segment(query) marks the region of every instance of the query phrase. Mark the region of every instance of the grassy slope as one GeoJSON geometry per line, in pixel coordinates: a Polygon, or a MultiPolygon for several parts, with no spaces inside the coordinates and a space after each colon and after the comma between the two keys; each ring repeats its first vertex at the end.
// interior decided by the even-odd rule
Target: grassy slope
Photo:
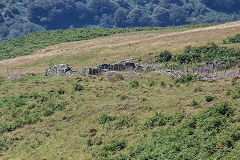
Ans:
{"type": "MultiPolygon", "coordinates": [[[[212,29],[208,31],[198,31],[186,33],[178,33],[191,29],[183,27],[173,28],[167,28],[159,30],[151,31],[145,31],[130,33],[116,34],[109,37],[104,37],[98,38],[91,40],[71,42],[63,43],[47,47],[47,48],[37,51],[35,54],[23,57],[19,57],[15,59],[7,60],[0,61],[0,70],[6,73],[6,68],[14,68],[18,67],[23,68],[25,72],[33,72],[35,73],[44,72],[47,67],[51,64],[67,63],[77,68],[85,67],[94,66],[102,62],[114,62],[125,58],[134,57],[139,57],[147,54],[148,53],[154,53],[154,55],[158,54],[161,50],[167,49],[176,52],[182,51],[186,45],[202,45],[213,42],[220,44],[227,36],[232,35],[238,33],[239,26],[231,28],[223,29],[216,29],[216,32],[212,29]]],[[[237,24],[240,22],[236,22],[232,24],[237,24]]]]}
{"type": "MultiPolygon", "coordinates": [[[[146,129],[142,130],[144,122],[156,113],[165,113],[182,112],[187,116],[198,113],[202,109],[215,103],[223,102],[227,102],[231,103],[235,106],[240,103],[239,99],[232,101],[231,96],[226,96],[228,90],[233,89],[232,82],[232,78],[214,81],[194,82],[187,84],[181,84],[180,87],[175,87],[172,80],[167,76],[154,73],[142,74],[132,79],[138,79],[141,87],[130,89],[129,84],[130,80],[127,80],[129,73],[123,73],[125,80],[110,83],[108,75],[103,75],[98,77],[92,76],[81,77],[80,84],[84,86],[85,90],[78,92],[73,91],[74,84],[79,81],[78,77],[50,77],[48,78],[32,77],[26,80],[18,81],[5,81],[1,87],[1,97],[24,94],[34,92],[41,94],[45,94],[51,90],[57,90],[61,88],[66,91],[64,95],[60,95],[61,99],[68,102],[65,110],[61,111],[57,111],[51,116],[44,116],[41,122],[31,125],[27,125],[23,128],[3,135],[8,141],[9,150],[2,153],[2,159],[58,159],[62,158],[67,159],[85,159],[89,158],[105,144],[108,144],[112,139],[119,138],[126,138],[128,146],[142,138],[146,135],[150,136],[153,131],[160,127],[154,127],[154,129],[146,129]],[[106,112],[119,118],[124,115],[128,115],[130,122],[134,124],[132,127],[123,127],[123,129],[116,129],[114,124],[117,120],[112,123],[108,123],[104,125],[98,123],[97,117],[106,112]],[[102,138],[103,145],[88,147],[86,142],[90,139],[97,139],[102,138]],[[207,94],[215,97],[214,101],[209,103],[204,99],[207,94]],[[91,138],[90,129],[97,129],[97,135],[91,138]],[[154,80],[155,84],[152,88],[147,85],[149,80],[154,80]],[[196,107],[190,106],[194,98],[198,103],[196,107]],[[161,86],[160,81],[165,82],[166,86],[161,86]]],[[[52,100],[57,100],[59,96],[52,96],[52,100]]],[[[31,104],[32,99],[27,104],[31,104]]]]}
{"type": "MultiPolygon", "coordinates": [[[[108,75],[94,76],[50,77],[46,78],[37,76],[31,76],[27,79],[11,81],[7,80],[0,85],[0,99],[3,100],[11,96],[28,95],[33,92],[48,96],[53,90],[57,91],[61,87],[65,92],[62,96],[53,91],[52,97],[42,104],[44,106],[53,101],[57,103],[59,101],[67,102],[66,108],[62,111],[56,110],[54,114],[49,116],[40,116],[42,120],[30,125],[27,124],[23,127],[11,132],[2,134],[1,139],[6,139],[6,145],[9,149],[0,153],[0,159],[86,159],[90,159],[94,153],[99,152],[104,145],[109,144],[114,138],[125,138],[127,142],[127,148],[144,137],[150,138],[152,133],[163,127],[155,127],[152,129],[143,129],[143,123],[158,112],[168,114],[176,111],[183,112],[186,117],[197,114],[203,109],[216,103],[224,102],[228,102],[237,108],[236,114],[238,115],[239,107],[238,109],[239,99],[232,99],[231,89],[234,93],[235,85],[239,83],[239,79],[235,81],[231,78],[213,81],[192,82],[188,84],[180,84],[180,87],[173,85],[174,80],[168,76],[152,73],[135,75],[123,72],[125,80],[119,81],[111,82],[108,75]],[[104,124],[98,124],[97,117],[106,112],[117,117],[115,121],[104,124]],[[123,129],[116,129],[116,124],[123,115],[128,116],[132,124],[129,127],[123,126],[123,129]],[[102,138],[103,145],[86,146],[89,140],[96,140],[102,138]],[[140,83],[140,87],[136,88],[129,88],[129,82],[133,79],[138,79],[140,83]],[[82,91],[74,91],[73,88],[76,83],[80,83],[85,89],[82,91]],[[206,103],[205,96],[210,95],[215,97],[214,101],[206,103]],[[96,136],[92,137],[89,131],[92,129],[98,130],[96,136]],[[147,85],[150,80],[155,80],[155,85],[151,87],[147,85]],[[194,98],[198,103],[196,107],[190,106],[194,98]],[[161,85],[162,80],[166,85],[161,85]]],[[[192,39],[193,33],[184,35],[170,37],[166,48],[170,48],[174,51],[178,51],[185,47],[187,41],[192,44],[206,44],[206,42],[214,42],[218,43],[228,35],[237,33],[237,27],[230,29],[222,30],[218,33],[213,33],[209,31],[196,33],[193,42],[192,39]],[[184,41],[180,40],[182,36],[186,38],[184,41]]],[[[140,46],[147,41],[135,44],[134,47],[128,45],[124,48],[114,48],[114,52],[108,52],[109,48],[103,47],[99,52],[100,56],[119,53],[120,55],[114,55],[109,61],[120,58],[129,58],[129,56],[136,56],[139,51],[148,45],[140,46]]],[[[140,52],[140,56],[149,52],[162,50],[159,44],[161,38],[157,38],[154,45],[152,40],[150,45],[147,49],[140,52]]],[[[59,62],[72,61],[74,56],[67,56],[60,57],[54,57],[53,60],[59,62]]],[[[105,43],[110,42],[115,38],[115,43],[126,39],[125,35],[116,35],[105,41],[105,43]]],[[[91,63],[89,65],[104,62],[104,59],[92,60],[87,58],[82,60],[83,64],[91,63]]],[[[26,104],[21,107],[26,109],[30,104],[37,103],[38,99],[26,98],[26,104]]],[[[130,40],[135,40],[142,36],[143,39],[147,32],[142,32],[145,34],[133,33],[128,35],[131,37],[136,37],[130,40]]],[[[227,154],[233,159],[236,157],[240,147],[237,142],[235,152],[227,154]]],[[[6,114],[3,117],[9,120],[14,119],[12,112],[6,114]]],[[[95,43],[102,43],[97,39],[86,42],[94,47],[95,43]]],[[[87,50],[77,56],[91,55],[91,50],[87,50]]],[[[30,69],[35,67],[29,60],[24,66],[28,66],[30,69]]],[[[70,44],[67,43],[58,48],[60,50],[65,48],[70,44]]],[[[149,36],[162,33],[155,32],[150,32],[149,36]]],[[[78,45],[85,42],[76,42],[71,44],[78,45]]],[[[5,108],[0,108],[1,114],[5,108]]],[[[74,46],[69,45],[68,50],[74,46]]],[[[41,66],[43,62],[36,63],[41,66]]],[[[79,61],[73,61],[74,65],[79,61]]],[[[96,53],[95,47],[92,52],[96,53]]],[[[53,47],[52,50],[57,49],[53,47]]],[[[5,101],[4,104],[9,102],[5,101]]]]}

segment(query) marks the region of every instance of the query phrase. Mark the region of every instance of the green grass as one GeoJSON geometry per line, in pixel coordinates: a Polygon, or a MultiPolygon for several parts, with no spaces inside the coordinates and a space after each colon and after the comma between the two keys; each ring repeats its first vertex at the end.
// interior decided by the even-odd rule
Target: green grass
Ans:
{"type": "Polygon", "coordinates": [[[187,83],[179,83],[179,87],[174,87],[175,79],[169,80],[169,76],[154,73],[140,74],[139,76],[128,79],[130,73],[123,71],[121,79],[111,80],[108,75],[92,76],[50,77],[45,78],[37,75],[29,75],[28,78],[17,80],[4,80],[0,88],[1,137],[0,141],[1,159],[87,159],[91,158],[96,159],[118,159],[115,157],[127,157],[131,156],[141,160],[142,157],[157,156],[162,158],[175,159],[184,156],[190,158],[194,156],[201,159],[207,158],[228,157],[239,151],[238,139],[228,139],[229,136],[235,136],[239,132],[234,132],[237,128],[239,119],[238,106],[240,99],[238,98],[233,99],[232,96],[238,94],[237,85],[232,87],[233,83],[239,83],[239,80],[230,78],[213,81],[190,81],[187,83]],[[219,108],[225,110],[220,104],[213,108],[213,105],[222,102],[229,103],[226,107],[229,114],[218,114],[219,108]],[[188,122],[197,118],[196,125],[198,126],[196,129],[187,127],[188,122]],[[129,85],[135,78],[138,82],[138,88],[129,88],[129,85]],[[226,146],[226,148],[214,150],[212,146],[217,146],[220,141],[226,146]],[[210,95],[215,97],[212,102],[207,102],[205,98],[210,95]],[[84,89],[79,91],[75,90],[76,84],[80,84],[84,89]],[[177,141],[172,142],[171,138],[177,138],[182,137],[177,141]],[[192,106],[193,99],[199,104],[192,106]],[[206,127],[213,127],[206,131],[206,127]],[[160,152],[162,156],[154,154],[160,152]],[[188,147],[191,143],[192,141],[192,147],[188,147]],[[154,85],[149,84],[154,81],[154,85]],[[214,124],[219,125],[215,128],[214,124]],[[193,134],[189,135],[190,130],[193,134]],[[231,146],[227,144],[231,142],[231,146]],[[209,151],[206,150],[210,147],[209,151]]]}
{"type": "MultiPolygon", "coordinates": [[[[48,46],[66,42],[78,41],[91,39],[104,36],[109,36],[113,34],[129,32],[143,31],[152,30],[159,30],[164,29],[166,28],[156,27],[142,27],[138,28],[113,28],[115,29],[107,28],[84,28],[63,30],[47,31],[42,32],[34,33],[24,36],[11,39],[1,42],[0,43],[0,60],[8,59],[20,56],[32,54],[37,51],[37,50],[42,49],[48,46]]],[[[219,23],[208,23],[204,24],[195,24],[180,26],[166,27],[171,29],[192,28],[197,28],[210,26],[218,24],[219,23]]]]}

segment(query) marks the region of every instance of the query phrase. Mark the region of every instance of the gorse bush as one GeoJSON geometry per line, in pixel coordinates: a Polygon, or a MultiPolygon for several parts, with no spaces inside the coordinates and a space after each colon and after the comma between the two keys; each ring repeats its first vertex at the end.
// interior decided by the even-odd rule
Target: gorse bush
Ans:
{"type": "MultiPolygon", "coordinates": [[[[110,155],[106,158],[108,159],[116,160],[120,157],[125,157],[122,159],[191,159],[195,160],[202,159],[221,159],[232,151],[230,150],[235,147],[237,142],[240,140],[240,127],[233,122],[229,121],[235,116],[235,109],[231,106],[227,104],[219,104],[211,107],[206,108],[198,114],[183,118],[181,117],[176,124],[176,126],[172,127],[160,128],[154,131],[151,137],[142,138],[139,142],[134,144],[126,149],[126,152],[122,153],[121,152],[116,155],[110,155]]],[[[163,115],[159,114],[154,116],[149,124],[159,124],[163,125],[169,123],[172,116],[168,115],[163,115]]]]}

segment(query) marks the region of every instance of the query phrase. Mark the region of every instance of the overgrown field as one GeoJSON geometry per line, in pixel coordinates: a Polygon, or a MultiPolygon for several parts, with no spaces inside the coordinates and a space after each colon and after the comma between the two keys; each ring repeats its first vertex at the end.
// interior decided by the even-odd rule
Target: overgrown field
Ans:
{"type": "Polygon", "coordinates": [[[0,130],[1,137],[0,146],[1,159],[108,159],[222,159],[238,159],[240,150],[239,141],[240,136],[239,129],[240,116],[238,107],[240,94],[240,78],[230,78],[218,80],[195,80],[191,81],[174,78],[156,73],[144,73],[134,74],[130,72],[123,72],[116,74],[92,76],[50,77],[46,78],[36,75],[28,75],[28,78],[16,80],[1,80],[0,93],[0,111],[1,115],[0,130]]]}

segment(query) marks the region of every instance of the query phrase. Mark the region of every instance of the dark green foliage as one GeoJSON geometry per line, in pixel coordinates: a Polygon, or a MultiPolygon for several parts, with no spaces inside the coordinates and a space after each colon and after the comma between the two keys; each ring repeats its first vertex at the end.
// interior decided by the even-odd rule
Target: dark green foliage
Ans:
{"type": "Polygon", "coordinates": [[[222,42],[225,44],[238,43],[240,43],[240,34],[236,34],[238,35],[228,37],[227,39],[222,42]]]}
{"type": "Polygon", "coordinates": [[[192,105],[194,107],[198,105],[198,101],[197,103],[195,99],[193,99],[191,103],[191,107],[192,105]]]}
{"type": "MultiPolygon", "coordinates": [[[[154,132],[151,137],[142,138],[138,143],[128,147],[126,153],[120,153],[116,155],[110,156],[109,155],[107,159],[117,160],[120,157],[125,157],[122,159],[189,159],[193,160],[204,159],[220,159],[229,154],[236,144],[240,139],[240,130],[239,126],[231,122],[230,119],[235,116],[234,113],[235,109],[227,104],[219,104],[205,109],[201,112],[196,115],[184,118],[181,123],[177,123],[176,122],[177,126],[164,128],[159,129],[154,132]]],[[[159,115],[153,116],[162,124],[166,124],[166,122],[169,122],[169,115],[159,115]]]]}
{"type": "Polygon", "coordinates": [[[124,115],[122,116],[117,118],[116,124],[115,122],[113,125],[115,128],[116,129],[120,130],[126,128],[127,128],[133,125],[133,122],[132,124],[131,120],[128,115],[124,115]]]}
{"type": "Polygon", "coordinates": [[[232,48],[222,47],[223,46],[218,46],[215,44],[210,44],[212,45],[208,45],[199,47],[193,47],[189,46],[185,47],[184,52],[181,54],[176,54],[173,59],[174,61],[182,64],[185,63],[189,63],[204,62],[221,61],[232,62],[237,61],[240,57],[240,51],[232,48]]]}
{"type": "Polygon", "coordinates": [[[106,151],[119,151],[125,148],[127,144],[126,140],[122,139],[116,139],[112,140],[109,144],[106,144],[103,146],[103,150],[106,151]]]}
{"type": "Polygon", "coordinates": [[[84,90],[84,87],[83,86],[79,84],[75,84],[74,89],[74,91],[80,91],[84,90]]]}
{"type": "Polygon", "coordinates": [[[4,82],[5,80],[2,78],[0,78],[0,87],[4,82]]]}
{"type": "Polygon", "coordinates": [[[166,85],[164,81],[160,81],[160,84],[161,86],[165,86],[166,85]]]}
{"type": "Polygon", "coordinates": [[[145,127],[148,128],[153,128],[157,126],[165,126],[167,124],[172,125],[176,125],[181,122],[184,117],[185,116],[181,113],[177,112],[171,115],[169,115],[157,113],[156,112],[155,116],[149,118],[144,124],[145,127]]]}
{"type": "Polygon", "coordinates": [[[98,117],[98,119],[97,120],[99,124],[104,124],[108,122],[116,120],[116,117],[112,115],[110,115],[106,113],[102,114],[98,117]]]}
{"type": "MultiPolygon", "coordinates": [[[[233,99],[235,99],[240,98],[240,85],[237,85],[232,92],[233,92],[233,96],[232,94],[233,99]]],[[[231,94],[230,92],[229,94],[231,94]]]]}
{"type": "Polygon", "coordinates": [[[139,87],[139,82],[136,80],[134,80],[129,83],[130,88],[135,88],[139,87]]]}
{"type": "Polygon", "coordinates": [[[218,11],[221,11],[229,13],[230,12],[239,11],[240,7],[240,1],[238,0],[200,0],[200,2],[201,2],[210,8],[218,11]]]}
{"type": "Polygon", "coordinates": [[[7,150],[8,149],[8,145],[10,143],[6,141],[8,140],[1,138],[0,139],[0,151],[3,152],[7,150]]]}
{"type": "Polygon", "coordinates": [[[33,32],[37,32],[47,30],[63,29],[74,28],[98,26],[111,28],[122,27],[151,26],[171,26],[185,24],[191,24],[211,22],[221,22],[235,20],[239,18],[238,8],[239,4],[238,0],[197,0],[192,1],[184,0],[136,0],[132,1],[124,0],[100,0],[96,1],[92,0],[26,0],[16,1],[2,0],[0,4],[0,10],[2,14],[0,14],[0,38],[4,40],[18,36],[22,36],[33,32]],[[219,14],[215,10],[225,12],[225,14],[219,14]],[[210,10],[209,8],[214,9],[214,10],[210,10]]]}
{"type": "Polygon", "coordinates": [[[65,90],[62,88],[61,88],[57,91],[59,95],[61,95],[65,94],[65,90]]]}
{"type": "Polygon", "coordinates": [[[57,111],[61,111],[65,109],[67,104],[67,103],[58,98],[58,93],[56,92],[49,92],[44,94],[36,93],[32,93],[24,95],[14,96],[7,97],[0,100],[0,104],[1,108],[0,117],[1,121],[0,122],[0,133],[8,132],[13,131],[17,128],[23,127],[26,124],[33,124],[41,120],[45,116],[49,116],[53,114],[57,111]],[[48,98],[45,97],[52,97],[50,102],[48,98]]]}
{"type": "Polygon", "coordinates": [[[210,102],[214,100],[214,97],[212,96],[206,96],[205,98],[207,102],[210,102]]]}
{"type": "Polygon", "coordinates": [[[166,50],[162,52],[158,55],[158,62],[167,62],[171,60],[172,60],[172,53],[169,51],[166,50]]]}
{"type": "Polygon", "coordinates": [[[90,139],[88,140],[87,141],[87,146],[92,146],[93,144],[92,140],[90,139]]]}
{"type": "Polygon", "coordinates": [[[147,84],[150,88],[151,87],[155,85],[155,81],[153,80],[149,80],[147,84]]]}
{"type": "Polygon", "coordinates": [[[190,74],[185,74],[187,75],[182,74],[181,76],[176,79],[175,78],[175,83],[185,83],[192,82],[200,80],[200,77],[196,76],[198,75],[190,74]]]}

